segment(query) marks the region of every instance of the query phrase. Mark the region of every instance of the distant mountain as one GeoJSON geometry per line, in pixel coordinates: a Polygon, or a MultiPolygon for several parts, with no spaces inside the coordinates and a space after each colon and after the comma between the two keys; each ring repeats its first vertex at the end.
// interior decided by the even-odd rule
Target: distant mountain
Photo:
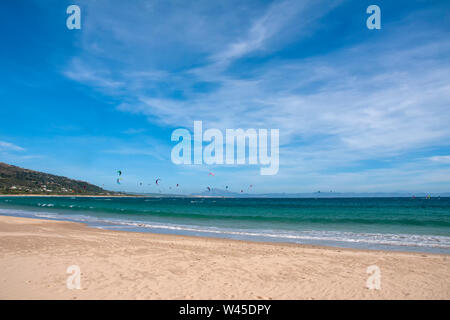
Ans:
{"type": "Polygon", "coordinates": [[[82,181],[75,180],[60,176],[45,173],[26,169],[0,162],[0,194],[55,194],[68,195],[73,194],[96,195],[111,195],[116,193],[110,192],[92,184],[82,181]]]}
{"type": "MultiPolygon", "coordinates": [[[[207,196],[216,197],[237,197],[241,196],[240,194],[235,192],[231,192],[227,190],[224,190],[215,188],[211,188],[211,190],[210,191],[206,190],[200,193],[192,194],[195,196],[202,196],[209,197],[207,196]]],[[[246,196],[250,196],[252,195],[248,195],[246,196]]]]}
{"type": "Polygon", "coordinates": [[[440,193],[430,193],[420,192],[416,193],[406,192],[360,192],[362,193],[354,192],[316,192],[312,193],[276,193],[262,194],[258,196],[273,198],[377,198],[404,197],[425,197],[429,196],[434,197],[450,197],[450,192],[440,193]]]}
{"type": "Polygon", "coordinates": [[[378,198],[387,197],[425,197],[429,196],[434,197],[450,197],[450,192],[440,193],[428,193],[420,192],[416,193],[404,192],[364,192],[360,193],[352,192],[323,192],[319,191],[310,193],[269,193],[261,194],[241,193],[231,192],[227,190],[213,188],[209,191],[207,190],[203,192],[192,194],[194,196],[228,197],[265,198],[373,198],[380,197],[378,198]]]}

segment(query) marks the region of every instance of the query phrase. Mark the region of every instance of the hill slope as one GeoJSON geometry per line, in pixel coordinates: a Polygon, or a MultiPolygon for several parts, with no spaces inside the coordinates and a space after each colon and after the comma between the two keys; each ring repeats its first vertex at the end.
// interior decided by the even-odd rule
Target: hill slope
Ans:
{"type": "Polygon", "coordinates": [[[0,194],[76,194],[97,195],[101,195],[114,194],[97,186],[82,181],[75,180],[60,176],[45,173],[26,169],[0,162],[0,194]]]}

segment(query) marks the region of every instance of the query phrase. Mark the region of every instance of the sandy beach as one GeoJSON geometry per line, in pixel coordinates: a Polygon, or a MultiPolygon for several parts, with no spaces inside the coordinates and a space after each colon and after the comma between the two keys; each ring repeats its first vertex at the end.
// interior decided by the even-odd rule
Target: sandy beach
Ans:
{"type": "Polygon", "coordinates": [[[0,299],[7,299],[450,299],[450,258],[446,255],[342,249],[286,244],[260,243],[241,241],[170,235],[163,235],[94,229],[78,223],[0,216],[0,299]],[[367,266],[376,265],[381,269],[381,290],[366,289],[367,266]],[[67,268],[72,265],[80,266],[81,289],[67,289],[66,282],[68,277],[67,268]]]}

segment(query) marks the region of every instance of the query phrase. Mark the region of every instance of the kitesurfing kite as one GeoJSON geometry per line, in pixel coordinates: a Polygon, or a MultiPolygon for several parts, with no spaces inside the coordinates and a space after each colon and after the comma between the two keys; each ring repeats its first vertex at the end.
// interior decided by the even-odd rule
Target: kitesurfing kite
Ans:
{"type": "Polygon", "coordinates": [[[120,184],[120,178],[117,178],[116,182],[118,183],[116,184],[120,184]]]}
{"type": "Polygon", "coordinates": [[[211,191],[211,188],[209,186],[207,187],[208,191],[211,191]]]}
{"type": "Polygon", "coordinates": [[[120,170],[117,171],[117,172],[120,177],[122,175],[122,171],[120,170]]]}
{"type": "Polygon", "coordinates": [[[215,174],[211,172],[209,172],[208,176],[215,176],[215,174]]]}
{"type": "Polygon", "coordinates": [[[157,178],[155,182],[157,186],[158,184],[159,186],[159,181],[161,180],[159,177],[158,180],[157,178]]]}

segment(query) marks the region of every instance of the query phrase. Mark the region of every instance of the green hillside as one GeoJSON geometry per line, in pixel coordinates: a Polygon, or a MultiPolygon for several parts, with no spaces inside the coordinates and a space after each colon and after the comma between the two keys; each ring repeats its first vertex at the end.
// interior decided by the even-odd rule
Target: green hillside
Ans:
{"type": "Polygon", "coordinates": [[[0,162],[0,194],[52,194],[67,195],[74,194],[97,195],[106,195],[115,194],[115,192],[111,192],[89,183],[82,181],[75,180],[64,177],[26,169],[0,162]]]}

